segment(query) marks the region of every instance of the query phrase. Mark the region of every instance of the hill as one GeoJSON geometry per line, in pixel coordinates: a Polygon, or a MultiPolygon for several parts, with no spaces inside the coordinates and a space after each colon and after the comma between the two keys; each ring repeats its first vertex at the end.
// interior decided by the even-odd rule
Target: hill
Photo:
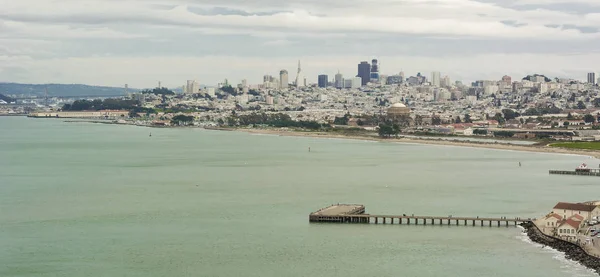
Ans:
{"type": "MultiPolygon", "coordinates": [[[[78,84],[29,84],[7,83],[0,83],[0,94],[19,95],[31,95],[44,96],[46,88],[48,92],[48,96],[71,96],[75,97],[80,96],[96,96],[100,97],[119,96],[125,95],[125,89],[117,87],[93,86],[78,84]]],[[[139,91],[136,89],[129,89],[128,92],[134,92],[139,91]]]]}
{"type": "Polygon", "coordinates": [[[0,100],[2,100],[8,103],[14,102],[15,100],[9,97],[2,94],[0,94],[0,100]]]}

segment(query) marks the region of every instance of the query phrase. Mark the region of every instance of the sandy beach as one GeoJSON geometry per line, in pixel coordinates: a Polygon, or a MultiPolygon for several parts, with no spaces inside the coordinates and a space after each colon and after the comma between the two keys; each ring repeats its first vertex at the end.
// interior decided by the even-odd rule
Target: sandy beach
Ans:
{"type": "Polygon", "coordinates": [[[600,151],[588,150],[566,149],[547,146],[523,145],[516,145],[496,143],[486,143],[468,142],[445,140],[425,139],[403,138],[398,138],[384,139],[375,137],[359,136],[344,135],[325,132],[304,132],[268,129],[232,129],[234,130],[248,133],[261,134],[266,134],[284,136],[310,137],[319,138],[327,138],[350,139],[372,141],[395,143],[408,143],[450,146],[479,148],[503,150],[522,151],[542,153],[562,154],[575,155],[580,155],[600,159],[600,151]]]}

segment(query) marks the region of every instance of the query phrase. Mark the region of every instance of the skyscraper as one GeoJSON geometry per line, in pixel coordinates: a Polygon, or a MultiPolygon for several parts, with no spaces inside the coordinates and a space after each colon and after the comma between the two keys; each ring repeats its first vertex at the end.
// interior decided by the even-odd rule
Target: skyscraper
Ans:
{"type": "Polygon", "coordinates": [[[432,72],[432,76],[431,81],[432,86],[439,87],[440,87],[440,72],[432,72]]]}
{"type": "Polygon", "coordinates": [[[370,75],[371,65],[366,61],[364,61],[359,64],[358,65],[358,72],[357,77],[359,77],[362,79],[361,82],[362,86],[365,86],[370,80],[370,75]]]}
{"type": "Polygon", "coordinates": [[[303,78],[301,76],[302,73],[301,68],[300,59],[298,62],[298,66],[296,79],[295,83],[296,87],[300,87],[303,86],[303,78]]]}
{"type": "Polygon", "coordinates": [[[372,60],[370,76],[370,81],[374,83],[378,83],[380,79],[379,72],[379,67],[377,58],[372,60]]]}
{"type": "Polygon", "coordinates": [[[288,88],[289,83],[288,78],[288,71],[286,70],[281,70],[280,73],[280,86],[278,86],[282,89],[288,88]]]}
{"type": "Polygon", "coordinates": [[[327,87],[328,83],[328,75],[323,75],[325,74],[318,76],[318,86],[322,88],[323,88],[327,87]]]}
{"type": "Polygon", "coordinates": [[[597,79],[596,78],[596,73],[588,73],[587,78],[587,82],[591,84],[596,84],[597,79]]]}
{"type": "Polygon", "coordinates": [[[344,85],[343,76],[338,70],[338,72],[335,76],[335,87],[339,89],[339,88],[343,88],[344,85]]]}

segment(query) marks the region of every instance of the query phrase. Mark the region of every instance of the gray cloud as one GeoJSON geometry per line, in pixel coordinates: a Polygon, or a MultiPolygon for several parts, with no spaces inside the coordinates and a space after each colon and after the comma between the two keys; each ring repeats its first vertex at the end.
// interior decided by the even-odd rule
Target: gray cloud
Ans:
{"type": "MultiPolygon", "coordinates": [[[[306,60],[306,71],[315,75],[328,70],[334,72],[338,68],[353,72],[357,62],[372,57],[387,57],[387,61],[382,60],[384,73],[393,73],[403,68],[425,72],[449,68],[452,61],[456,69],[449,76],[473,79],[485,78],[487,71],[499,73],[497,65],[504,59],[512,59],[518,73],[523,68],[536,68],[524,63],[543,64],[556,57],[556,62],[547,64],[555,67],[558,74],[584,70],[562,56],[576,57],[580,61],[589,61],[598,51],[594,46],[600,42],[600,6],[591,0],[574,0],[573,4],[559,0],[463,0],[441,1],[403,0],[296,0],[286,1],[264,0],[251,1],[233,0],[57,0],[53,2],[42,0],[13,1],[0,0],[0,68],[4,81],[88,83],[114,85],[126,83],[140,87],[150,86],[158,79],[173,86],[194,77],[205,83],[215,83],[224,78],[236,79],[246,78],[259,83],[261,76],[295,64],[299,58],[306,60]],[[161,60],[172,65],[171,71],[159,69],[161,60]],[[215,61],[217,56],[222,61],[218,70],[208,62],[215,61]],[[78,64],[84,64],[96,70],[81,70],[78,64]],[[115,73],[116,67],[136,71],[115,73]],[[468,60],[470,64],[456,62],[461,60],[468,60]],[[527,60],[513,57],[532,57],[527,60]],[[201,63],[192,66],[191,61],[201,63]]],[[[507,75],[511,70],[502,68],[507,75]]]]}

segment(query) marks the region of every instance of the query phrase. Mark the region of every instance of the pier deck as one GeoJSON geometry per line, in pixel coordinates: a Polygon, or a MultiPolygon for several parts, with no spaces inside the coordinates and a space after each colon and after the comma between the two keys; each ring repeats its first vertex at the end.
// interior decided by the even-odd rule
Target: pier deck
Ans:
{"type": "Polygon", "coordinates": [[[502,217],[465,217],[443,216],[429,216],[407,215],[382,215],[366,214],[364,205],[353,205],[339,204],[323,208],[309,215],[309,222],[334,223],[361,223],[366,224],[370,223],[379,224],[394,224],[437,225],[490,226],[494,225],[498,226],[504,226],[515,225],[527,222],[531,222],[536,219],[515,217],[514,218],[502,217]]]}
{"type": "Polygon", "coordinates": [[[566,175],[570,175],[589,176],[595,176],[600,177],[600,170],[580,171],[575,171],[555,170],[551,170],[550,169],[549,174],[566,175]]]}

